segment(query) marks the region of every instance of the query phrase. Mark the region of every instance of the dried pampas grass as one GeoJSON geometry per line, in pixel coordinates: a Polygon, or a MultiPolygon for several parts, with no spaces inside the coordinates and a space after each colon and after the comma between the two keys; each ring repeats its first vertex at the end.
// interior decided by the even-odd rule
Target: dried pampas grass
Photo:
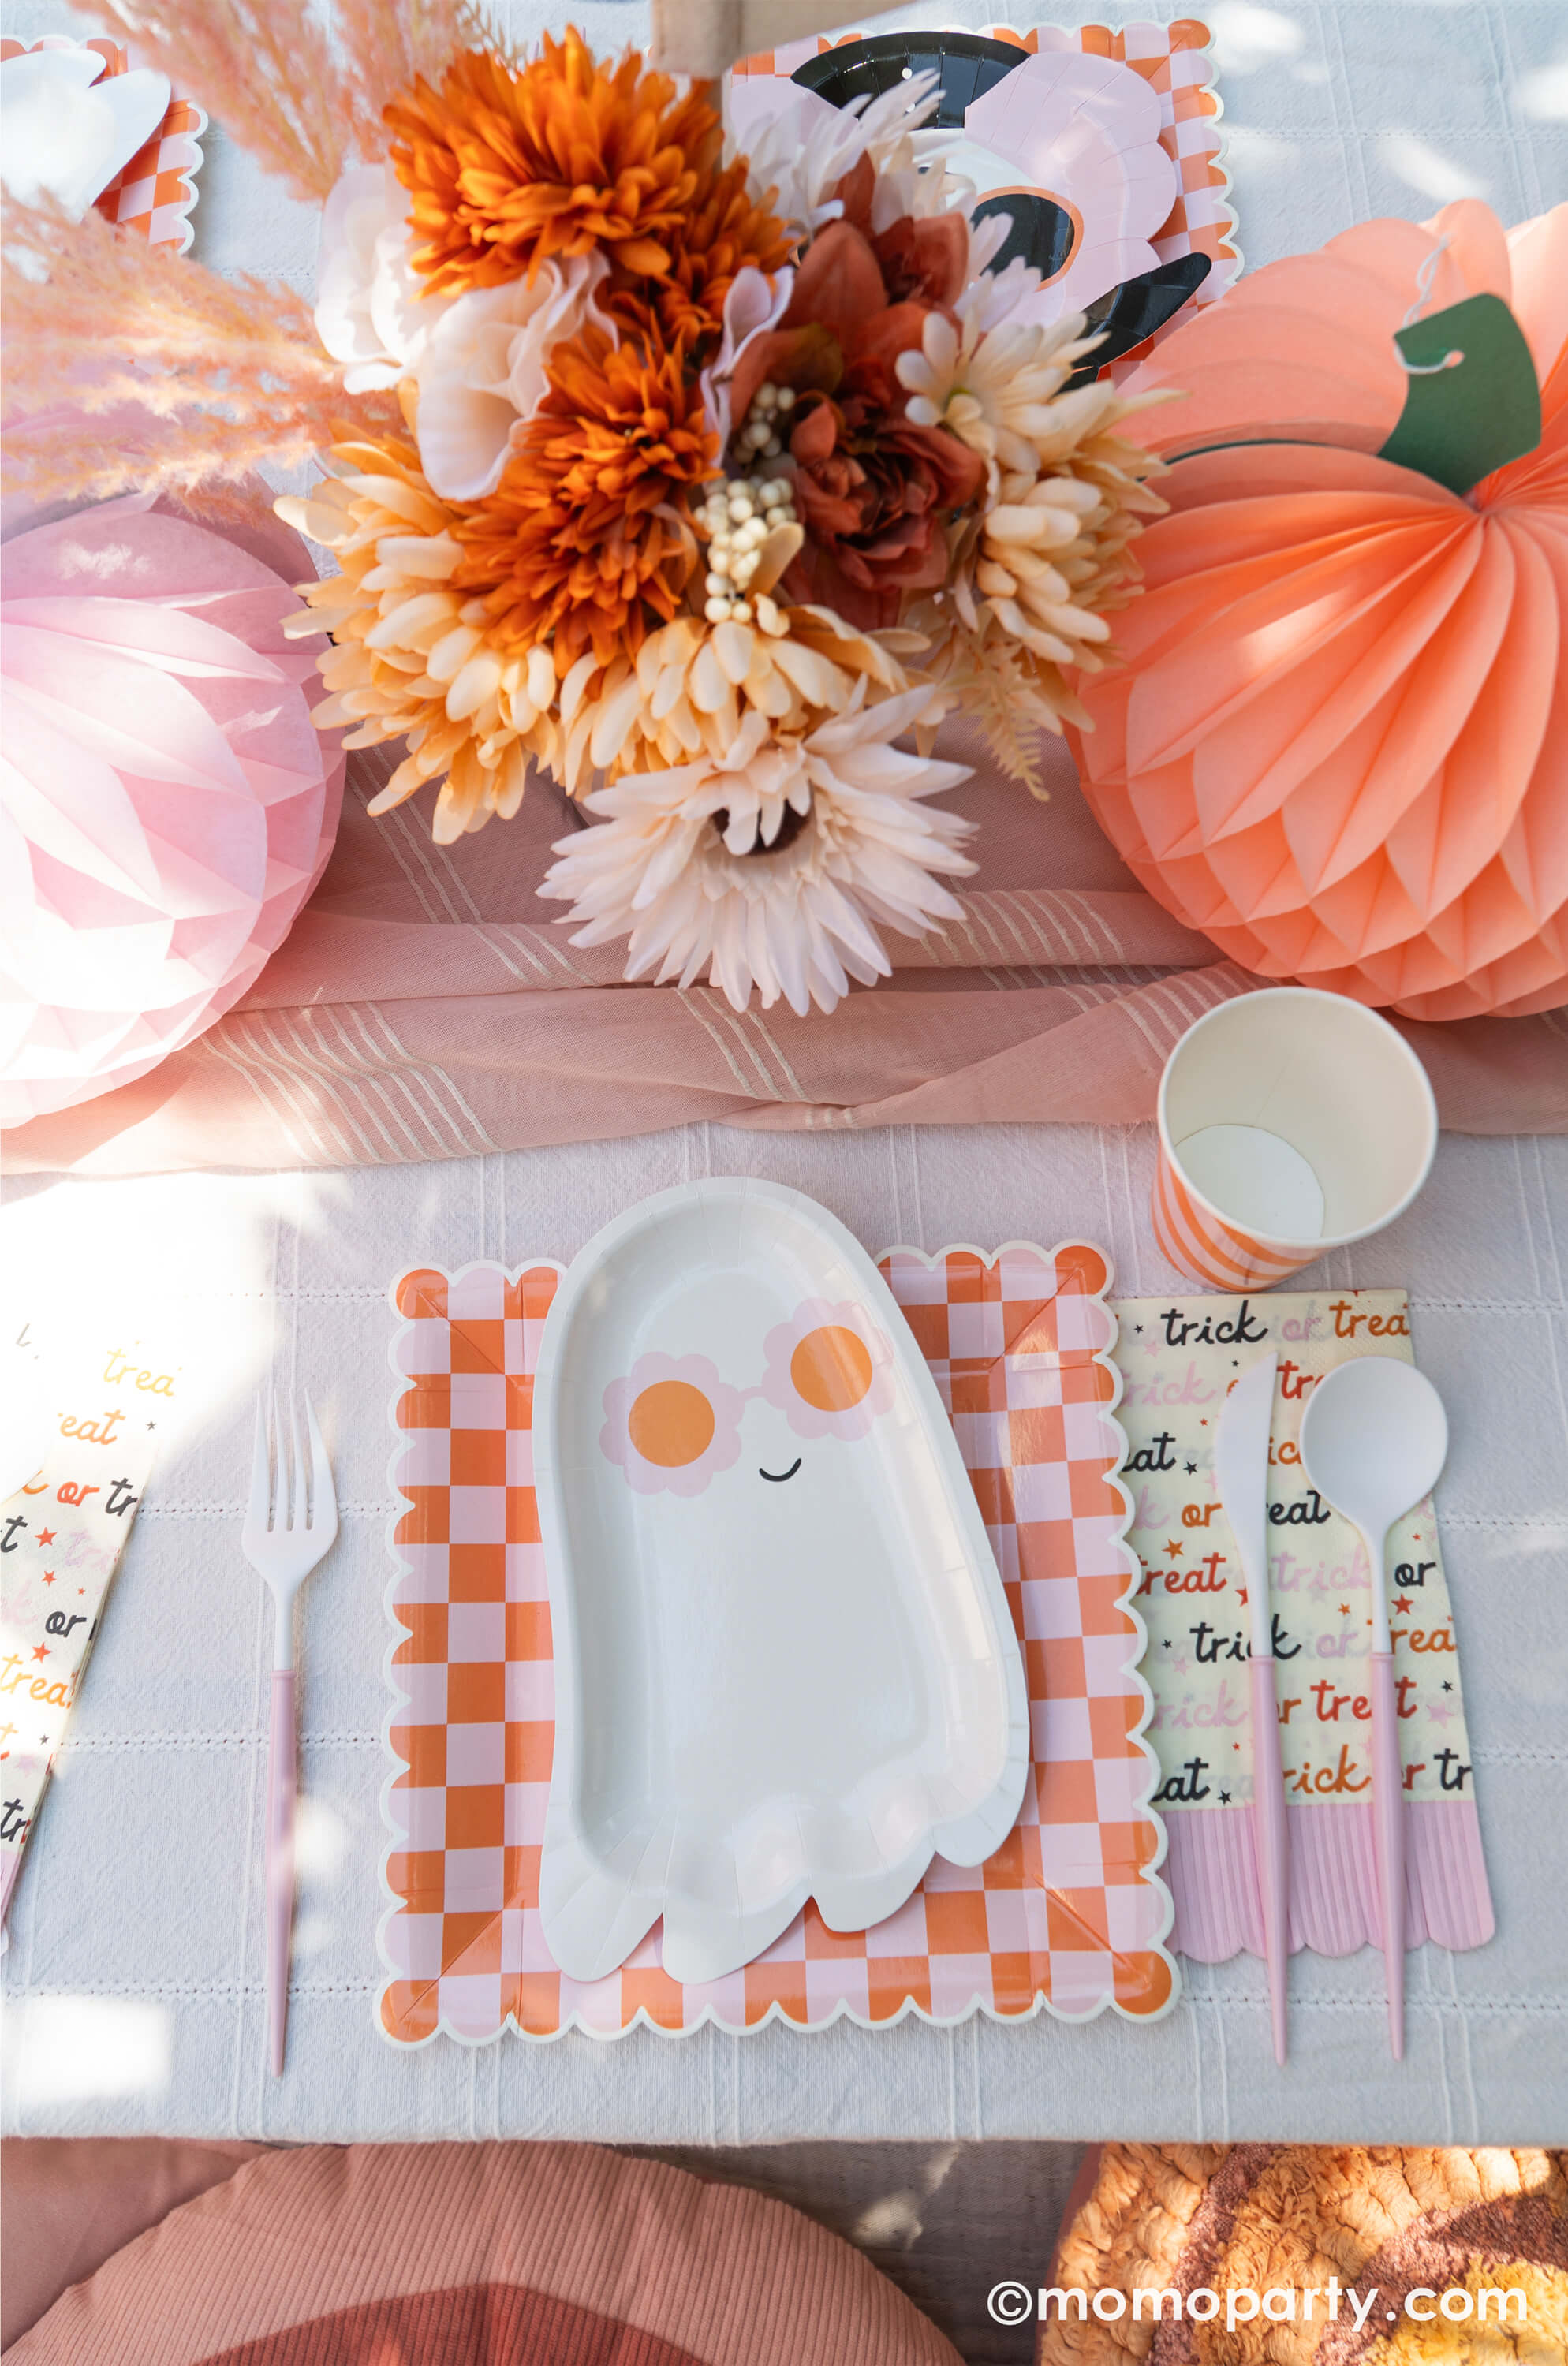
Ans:
{"type": "Polygon", "coordinates": [[[268,170],[282,176],[300,197],[322,202],[355,153],[368,160],[385,152],[388,143],[380,111],[389,98],[411,85],[416,73],[435,74],[459,48],[506,48],[471,0],[408,0],[395,7],[381,0],[333,0],[324,8],[308,0],[77,0],[78,12],[133,48],[138,61],[166,72],[176,89],[197,100],[268,170]]]}
{"type": "Polygon", "coordinates": [[[0,284],[6,326],[6,445],[7,483],[39,501],[84,496],[103,499],[131,489],[176,493],[246,476],[264,461],[290,466],[337,439],[351,422],[361,433],[398,415],[388,397],[345,395],[337,367],[321,349],[308,307],[293,290],[246,276],[231,280],[116,229],[93,210],[78,224],[52,200],[5,204],[0,284]],[[113,413],[112,430],[99,442],[84,434],[84,418],[113,413]]]}

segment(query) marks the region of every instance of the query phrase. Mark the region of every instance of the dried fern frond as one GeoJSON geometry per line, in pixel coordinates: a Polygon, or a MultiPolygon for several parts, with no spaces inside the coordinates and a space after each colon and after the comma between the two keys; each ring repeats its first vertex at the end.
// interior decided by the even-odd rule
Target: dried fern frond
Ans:
{"type": "Polygon", "coordinates": [[[84,495],[103,498],[132,488],[175,492],[246,475],[264,459],[287,466],[339,439],[349,419],[362,430],[397,419],[390,398],[345,395],[337,366],[321,350],[304,300],[291,290],[248,277],[228,280],[172,252],[123,233],[93,210],[79,224],[48,198],[36,205],[5,202],[0,289],[6,324],[6,470],[7,482],[40,501],[84,495]],[[112,425],[100,442],[84,437],[82,417],[113,412],[112,425]]]}
{"type": "Polygon", "coordinates": [[[80,14],[134,47],[140,61],[167,73],[175,88],[209,109],[234,139],[304,198],[325,199],[365,130],[355,90],[337,64],[321,15],[308,0],[75,0],[80,14]]]}
{"type": "Polygon", "coordinates": [[[933,645],[919,671],[956,695],[963,713],[976,720],[1000,769],[1041,801],[1049,801],[1041,762],[1043,734],[1061,735],[1064,720],[1088,727],[1089,718],[1057,666],[1042,659],[987,619],[981,633],[969,632],[949,614],[930,637],[933,645]]]}

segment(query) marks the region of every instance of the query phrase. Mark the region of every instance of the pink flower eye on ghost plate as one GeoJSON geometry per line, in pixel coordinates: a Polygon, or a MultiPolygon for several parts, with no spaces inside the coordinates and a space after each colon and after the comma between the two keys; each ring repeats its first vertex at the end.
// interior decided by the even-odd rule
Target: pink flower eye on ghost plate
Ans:
{"type": "Polygon", "coordinates": [[[886,1337],[855,1303],[810,1301],[800,1307],[791,1321],[770,1331],[764,1344],[766,1366],[761,1391],[768,1402],[785,1414],[795,1434],[810,1440],[830,1435],[850,1441],[865,1436],[874,1419],[888,1409],[893,1400],[892,1349],[886,1337]]]}
{"type": "Polygon", "coordinates": [[[666,1492],[689,1498],[702,1493],[715,1474],[733,1466],[739,1455],[741,1396],[723,1381],[710,1359],[697,1355],[676,1358],[659,1352],[640,1357],[627,1378],[612,1382],[604,1391],[601,1451],[624,1470],[628,1482],[639,1493],[666,1492]]]}

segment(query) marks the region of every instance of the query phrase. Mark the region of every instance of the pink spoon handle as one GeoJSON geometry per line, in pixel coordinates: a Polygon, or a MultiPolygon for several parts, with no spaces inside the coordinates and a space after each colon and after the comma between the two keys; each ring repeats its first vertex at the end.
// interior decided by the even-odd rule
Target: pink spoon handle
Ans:
{"type": "Polygon", "coordinates": [[[1275,1662],[1272,1654],[1251,1659],[1253,1779],[1253,1827],[1260,1887],[1265,1955],[1268,1969],[1274,2055],[1277,2064],[1284,2064],[1287,2052],[1287,1998],[1289,1946],[1289,1851],[1275,1684],[1275,1662]]]}
{"type": "Polygon", "coordinates": [[[1391,2045],[1394,2059],[1403,2059],[1405,1895],[1403,1772],[1398,1734],[1397,1701],[1392,1652],[1372,1654],[1372,1755],[1374,1840],[1391,2045]]]}
{"type": "Polygon", "coordinates": [[[274,2075],[281,2075],[284,2063],[291,1929],[294,1903],[294,1829],[297,1781],[295,1687],[294,1670],[275,1670],[272,1682],[266,1854],[266,1975],[271,2064],[274,2075]]]}

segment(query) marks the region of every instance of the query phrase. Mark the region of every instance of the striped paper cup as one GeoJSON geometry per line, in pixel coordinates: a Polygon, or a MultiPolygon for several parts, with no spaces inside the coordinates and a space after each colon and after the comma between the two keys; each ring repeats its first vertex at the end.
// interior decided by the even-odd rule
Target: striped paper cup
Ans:
{"type": "Polygon", "coordinates": [[[1197,1021],[1178,1042],[1165,1066],[1158,1098],[1158,1158],[1152,1203],[1155,1236],[1166,1258],[1193,1280],[1224,1290],[1268,1288],[1336,1247],[1368,1237],[1404,1211],[1425,1182],[1435,1151],[1438,1120],[1430,1084],[1416,1054],[1386,1019],[1358,1002],[1313,988],[1262,989],[1224,1002],[1197,1021]]]}

